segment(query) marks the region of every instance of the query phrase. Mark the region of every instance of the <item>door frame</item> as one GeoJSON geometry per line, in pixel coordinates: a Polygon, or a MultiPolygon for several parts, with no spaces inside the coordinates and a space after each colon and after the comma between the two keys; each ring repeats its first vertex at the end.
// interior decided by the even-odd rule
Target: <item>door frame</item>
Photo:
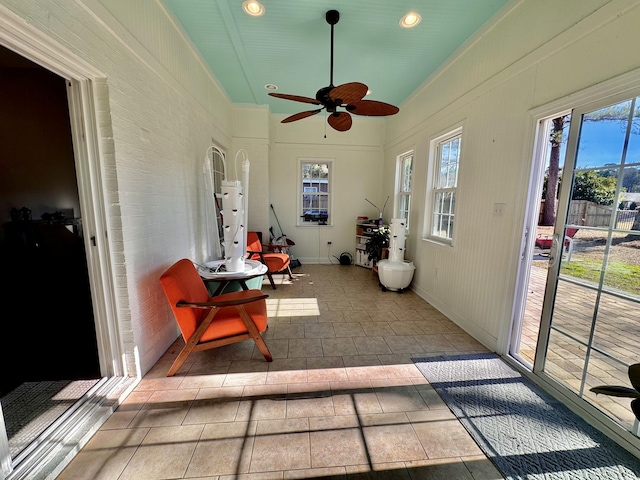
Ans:
{"type": "MultiPolygon", "coordinates": [[[[26,22],[5,7],[0,5],[0,44],[65,79],[67,88],[74,157],[83,225],[84,239],[93,309],[100,369],[105,387],[98,393],[102,400],[85,409],[83,415],[76,415],[76,421],[80,421],[100,409],[104,410],[107,393],[121,390],[128,380],[123,358],[125,351],[120,333],[117,315],[112,256],[110,251],[109,220],[105,206],[106,189],[101,158],[101,148],[109,148],[111,140],[98,138],[97,111],[109,109],[105,75],[26,22]]],[[[41,462],[51,458],[56,448],[56,442],[43,442],[34,447],[28,458],[11,459],[8,444],[4,418],[0,416],[0,480],[12,474],[12,478],[21,475],[20,471],[32,471],[41,462]]],[[[107,116],[100,116],[100,131],[111,131],[107,116]]],[[[66,426],[62,429],[68,435],[79,434],[81,429],[66,426]]],[[[102,412],[102,421],[107,420],[102,412]]]]}
{"type": "MultiPolygon", "coordinates": [[[[640,453],[640,440],[629,432],[617,426],[604,414],[586,402],[569,395],[552,380],[540,372],[541,363],[537,358],[543,349],[539,344],[547,341],[546,336],[539,343],[537,350],[534,370],[519,358],[511,355],[511,346],[514,338],[520,335],[514,329],[522,327],[522,317],[526,300],[531,261],[526,257],[532,253],[536,237],[528,232],[535,231],[539,212],[539,200],[542,176],[545,168],[537,162],[541,143],[540,121],[554,117],[558,112],[571,111],[591,104],[609,101],[614,104],[617,99],[626,95],[637,96],[637,92],[640,87],[640,68],[601,83],[584,89],[530,110],[529,115],[530,131],[534,132],[529,139],[528,151],[532,153],[529,176],[529,185],[521,234],[523,248],[517,271],[513,300],[512,317],[509,329],[508,342],[503,351],[507,352],[506,359],[527,377],[544,388],[547,392],[584,418],[590,423],[613,439],[622,446],[636,454],[640,453]]],[[[548,319],[541,319],[540,332],[548,325],[548,319]]],[[[547,296],[551,292],[545,292],[545,302],[547,296]]],[[[567,151],[567,157],[572,153],[567,151]]]]}

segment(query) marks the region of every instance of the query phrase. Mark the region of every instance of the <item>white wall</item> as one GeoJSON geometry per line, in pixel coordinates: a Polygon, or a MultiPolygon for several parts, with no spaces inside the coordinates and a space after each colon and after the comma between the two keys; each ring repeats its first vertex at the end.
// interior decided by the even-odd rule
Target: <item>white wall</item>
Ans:
{"type": "MultiPolygon", "coordinates": [[[[325,125],[326,119],[320,115],[284,125],[279,122],[284,117],[274,115],[272,119],[272,135],[269,168],[269,196],[282,230],[296,244],[290,251],[302,264],[321,263],[339,263],[335,257],[346,251],[355,254],[356,218],[362,214],[377,219],[378,213],[364,198],[381,207],[386,199],[381,196],[383,165],[384,120],[374,118],[358,117],[349,131],[340,133],[325,125]],[[331,186],[333,191],[331,197],[332,207],[329,226],[298,226],[299,214],[297,196],[299,177],[298,163],[300,158],[314,158],[333,161],[331,186]],[[331,246],[326,245],[328,241],[332,242],[331,246]]],[[[270,223],[276,236],[280,236],[280,230],[272,212],[270,223]]]]}
{"type": "Polygon", "coordinates": [[[11,11],[58,44],[69,60],[76,57],[103,73],[104,79],[96,79],[98,128],[109,225],[109,240],[114,265],[118,322],[126,356],[126,364],[130,374],[135,375],[137,368],[146,373],[178,335],[176,326],[158,282],[160,274],[173,262],[184,257],[200,260],[204,247],[204,227],[202,205],[202,163],[206,149],[214,141],[231,153],[233,121],[231,103],[201,61],[192,53],[180,32],[157,1],[133,2],[126,0],[57,0],[1,0],[0,7],[11,11]]]}
{"type": "Polygon", "coordinates": [[[525,0],[511,2],[500,20],[468,42],[449,63],[430,79],[402,106],[398,115],[389,119],[386,130],[384,191],[393,192],[392,172],[399,153],[415,146],[414,186],[411,219],[412,231],[405,258],[413,260],[417,267],[412,288],[490,348],[503,352],[506,348],[526,209],[533,150],[533,127],[530,110],[640,67],[640,58],[634,51],[640,40],[640,3],[634,0],[601,0],[558,2],[551,0],[525,0]],[[426,210],[426,182],[430,139],[460,123],[464,126],[453,246],[443,246],[422,239],[426,210]],[[507,204],[504,217],[493,216],[494,203],[507,204]]]}

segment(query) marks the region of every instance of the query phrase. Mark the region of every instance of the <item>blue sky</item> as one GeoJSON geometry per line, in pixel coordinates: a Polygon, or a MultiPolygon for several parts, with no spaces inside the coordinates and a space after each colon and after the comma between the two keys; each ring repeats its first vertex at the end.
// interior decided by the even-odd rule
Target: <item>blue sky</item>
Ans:
{"type": "MultiPolygon", "coordinates": [[[[609,164],[620,164],[625,135],[626,122],[616,121],[601,121],[599,122],[583,122],[578,154],[577,168],[581,168],[594,167],[609,164]]],[[[625,164],[640,162],[640,135],[636,134],[631,134],[625,164]]]]}

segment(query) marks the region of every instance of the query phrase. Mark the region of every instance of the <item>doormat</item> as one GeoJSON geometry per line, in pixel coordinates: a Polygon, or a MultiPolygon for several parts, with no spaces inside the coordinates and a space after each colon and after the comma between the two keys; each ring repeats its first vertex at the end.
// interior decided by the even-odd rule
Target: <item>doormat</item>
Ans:
{"type": "Polygon", "coordinates": [[[554,479],[638,479],[640,474],[640,460],[599,431],[512,368],[496,355],[485,353],[414,359],[415,364],[489,458],[507,479],[554,479]]]}

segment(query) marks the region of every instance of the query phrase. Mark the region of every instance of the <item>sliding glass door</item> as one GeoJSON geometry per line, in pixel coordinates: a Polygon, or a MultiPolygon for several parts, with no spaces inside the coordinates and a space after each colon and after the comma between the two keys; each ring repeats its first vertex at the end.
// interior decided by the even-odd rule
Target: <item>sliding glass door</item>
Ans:
{"type": "Polygon", "coordinates": [[[640,361],[640,96],[592,105],[572,111],[566,159],[560,180],[561,184],[556,223],[551,248],[538,345],[533,369],[535,373],[556,382],[598,408],[627,430],[634,430],[635,418],[629,406],[630,399],[596,395],[589,390],[592,386],[608,384],[631,386],[627,371],[629,365],[640,361]]]}

